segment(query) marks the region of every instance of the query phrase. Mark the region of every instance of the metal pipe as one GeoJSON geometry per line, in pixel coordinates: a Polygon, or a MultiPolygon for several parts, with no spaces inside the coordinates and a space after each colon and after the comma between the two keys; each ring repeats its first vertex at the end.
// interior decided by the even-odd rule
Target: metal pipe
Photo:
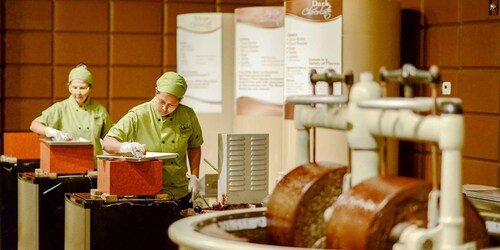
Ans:
{"type": "Polygon", "coordinates": [[[380,72],[380,80],[389,83],[397,83],[405,85],[424,84],[428,84],[433,83],[438,84],[440,80],[440,75],[438,67],[434,65],[428,70],[421,70],[417,68],[410,64],[404,64],[401,69],[393,70],[388,70],[384,67],[381,67],[380,72]]]}

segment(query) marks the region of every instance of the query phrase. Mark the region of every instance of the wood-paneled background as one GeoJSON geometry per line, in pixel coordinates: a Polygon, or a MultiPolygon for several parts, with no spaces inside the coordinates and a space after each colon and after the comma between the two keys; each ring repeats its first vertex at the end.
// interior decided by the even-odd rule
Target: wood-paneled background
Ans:
{"type": "MultiPolygon", "coordinates": [[[[442,73],[441,80],[451,82],[451,97],[461,97],[465,114],[466,130],[465,143],[463,153],[463,182],[496,186],[500,186],[500,30],[500,14],[489,15],[489,0],[412,0],[402,2],[402,44],[401,63],[412,63],[421,68],[427,68],[433,65],[438,65],[442,73]]],[[[430,145],[417,143],[400,143],[400,174],[430,179],[431,160],[430,155],[430,145]]],[[[430,96],[429,88],[420,88],[415,92],[430,96]]]]}
{"type": "MultiPolygon", "coordinates": [[[[106,106],[115,122],[135,105],[151,99],[154,94],[155,81],[163,71],[176,69],[176,16],[181,13],[204,12],[231,12],[238,7],[282,5],[283,1],[269,0],[0,0],[1,48],[0,52],[1,86],[1,132],[28,131],[30,122],[43,110],[54,102],[67,98],[66,82],[69,70],[81,61],[87,63],[94,76],[92,97],[106,106]]],[[[489,0],[401,0],[402,22],[401,63],[411,63],[423,69],[435,64],[442,70],[442,80],[452,82],[452,96],[462,98],[466,117],[466,141],[464,151],[464,182],[500,186],[500,15],[489,15],[489,0]]],[[[403,142],[400,148],[400,174],[429,179],[429,145],[403,142]]],[[[421,88],[417,93],[427,94],[429,90],[421,88]]]]}

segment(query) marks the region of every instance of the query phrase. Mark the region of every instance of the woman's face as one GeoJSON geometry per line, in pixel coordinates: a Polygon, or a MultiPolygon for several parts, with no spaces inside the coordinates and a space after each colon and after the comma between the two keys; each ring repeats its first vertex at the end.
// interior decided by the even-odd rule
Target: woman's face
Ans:
{"type": "Polygon", "coordinates": [[[89,95],[90,90],[90,86],[82,80],[73,80],[69,85],[69,91],[74,99],[75,99],[80,106],[83,106],[86,100],[89,95]]]}
{"type": "Polygon", "coordinates": [[[165,117],[174,112],[179,105],[180,104],[180,100],[178,97],[168,93],[157,93],[155,99],[156,97],[156,107],[158,111],[161,116],[165,117]]]}

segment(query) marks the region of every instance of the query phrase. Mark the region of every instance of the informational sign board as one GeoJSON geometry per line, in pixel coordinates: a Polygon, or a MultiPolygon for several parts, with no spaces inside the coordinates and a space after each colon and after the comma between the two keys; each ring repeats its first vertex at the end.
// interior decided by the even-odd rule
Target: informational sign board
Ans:
{"type": "Polygon", "coordinates": [[[241,115],[270,115],[279,116],[283,114],[284,59],[284,7],[248,7],[244,8],[235,9],[235,54],[236,106],[236,114],[241,115]]]}
{"type": "MultiPolygon", "coordinates": [[[[188,84],[188,89],[182,102],[191,107],[197,112],[220,113],[222,109],[222,98],[223,70],[222,59],[224,52],[224,43],[234,41],[224,41],[223,34],[225,25],[234,25],[226,22],[224,16],[234,14],[220,13],[190,13],[188,14],[182,14],[177,16],[177,69],[178,73],[184,76],[188,84]]],[[[234,55],[231,51],[229,55],[234,55]]]]}
{"type": "MultiPolygon", "coordinates": [[[[291,95],[303,95],[312,94],[312,89],[309,78],[310,69],[314,69],[319,73],[323,72],[327,69],[334,69],[337,73],[342,73],[342,19],[341,14],[342,4],[340,0],[288,0],[284,2],[286,7],[285,24],[285,91],[284,96],[285,98],[291,95]]],[[[316,94],[328,94],[327,84],[318,84],[316,87],[316,94]]],[[[340,94],[340,83],[334,86],[334,94],[340,94]]]]}

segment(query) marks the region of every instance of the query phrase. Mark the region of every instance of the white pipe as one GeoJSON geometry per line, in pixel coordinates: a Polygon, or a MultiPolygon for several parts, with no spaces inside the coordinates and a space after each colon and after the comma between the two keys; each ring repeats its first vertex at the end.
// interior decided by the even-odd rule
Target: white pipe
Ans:
{"type": "Polygon", "coordinates": [[[354,186],[363,181],[378,175],[378,169],[379,157],[378,150],[356,150],[352,149],[351,152],[351,186],[354,186]]]}
{"type": "Polygon", "coordinates": [[[462,245],[463,241],[464,220],[463,213],[463,197],[461,194],[461,154],[459,150],[443,150],[442,153],[443,162],[441,184],[440,220],[440,224],[443,226],[442,235],[442,243],[443,249],[454,249],[454,247],[462,245]]]}
{"type": "Polygon", "coordinates": [[[306,127],[317,127],[334,129],[345,130],[347,129],[347,124],[346,120],[347,110],[345,107],[332,106],[324,107],[318,107],[314,108],[309,106],[301,106],[299,110],[299,119],[301,124],[306,127]]]}
{"type": "Polygon", "coordinates": [[[295,120],[294,118],[294,123],[297,131],[296,142],[296,162],[297,166],[304,165],[310,163],[310,153],[309,128],[306,128],[298,118],[299,118],[301,114],[301,109],[305,107],[300,105],[295,105],[294,114],[295,120]]]}
{"type": "Polygon", "coordinates": [[[348,130],[347,135],[348,142],[351,149],[351,185],[353,186],[366,179],[374,177],[378,175],[378,170],[379,158],[378,154],[379,144],[377,140],[370,132],[367,127],[367,110],[359,108],[357,103],[364,100],[377,99],[381,97],[382,91],[380,85],[373,81],[373,74],[365,72],[360,75],[361,81],[354,84],[351,89],[347,115],[348,130]]]}
{"type": "Polygon", "coordinates": [[[439,145],[442,150],[441,192],[440,213],[440,222],[443,226],[443,243],[443,249],[453,249],[463,244],[464,217],[463,212],[462,179],[462,164],[461,160],[462,156],[461,151],[464,141],[464,119],[463,115],[445,114],[442,117],[442,125],[441,136],[439,141],[439,145]]]}
{"type": "Polygon", "coordinates": [[[359,149],[373,150],[378,149],[378,144],[376,140],[369,131],[366,124],[367,114],[367,110],[359,108],[357,105],[358,102],[366,100],[377,99],[381,97],[381,88],[379,84],[373,81],[373,74],[365,72],[361,74],[361,81],[353,85],[350,95],[350,101],[348,107],[347,122],[351,125],[347,134],[349,145],[353,150],[361,150],[359,149]]]}
{"type": "Polygon", "coordinates": [[[317,127],[346,130],[347,128],[346,116],[347,111],[345,107],[330,105],[326,107],[312,107],[308,105],[295,105],[294,115],[295,119],[295,126],[297,130],[297,141],[296,148],[297,166],[306,164],[310,162],[310,147],[309,128],[313,127],[317,127]]]}
{"type": "Polygon", "coordinates": [[[377,136],[395,137],[401,139],[438,142],[440,137],[441,119],[439,116],[426,116],[417,114],[410,110],[391,110],[369,109],[364,110],[364,115],[366,118],[366,125],[370,133],[377,136]]]}
{"type": "MultiPolygon", "coordinates": [[[[461,188],[462,173],[461,152],[464,141],[464,117],[460,114],[443,114],[439,116],[425,116],[414,113],[412,110],[394,110],[372,109],[365,109],[360,112],[362,117],[366,117],[364,122],[369,133],[375,136],[382,136],[393,137],[403,139],[438,142],[442,152],[441,191],[440,214],[440,230],[433,230],[433,232],[438,232],[441,236],[438,241],[440,245],[439,249],[457,249],[463,245],[464,215],[463,217],[463,200],[461,188]]],[[[358,178],[366,178],[373,173],[373,169],[370,169],[365,166],[370,165],[369,161],[376,161],[373,155],[365,151],[364,155],[354,149],[352,153],[353,179],[353,185],[359,182],[358,178]]],[[[354,128],[359,125],[353,124],[354,128]]]]}

